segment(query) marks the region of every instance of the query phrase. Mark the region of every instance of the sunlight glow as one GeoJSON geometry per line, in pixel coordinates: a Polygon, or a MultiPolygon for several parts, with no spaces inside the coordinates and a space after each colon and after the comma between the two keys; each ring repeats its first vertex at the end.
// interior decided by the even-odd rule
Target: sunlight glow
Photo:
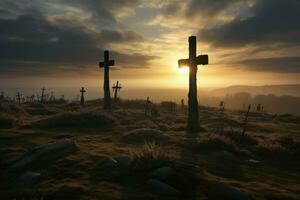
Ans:
{"type": "Polygon", "coordinates": [[[189,67],[187,66],[183,67],[178,68],[179,73],[182,75],[187,75],[189,72],[189,67]]]}

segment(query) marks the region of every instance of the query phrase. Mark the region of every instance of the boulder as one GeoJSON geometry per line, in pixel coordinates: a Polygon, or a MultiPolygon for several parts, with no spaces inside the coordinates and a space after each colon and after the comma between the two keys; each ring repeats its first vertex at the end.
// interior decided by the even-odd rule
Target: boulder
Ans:
{"type": "Polygon", "coordinates": [[[150,172],[150,176],[153,178],[155,178],[161,180],[166,180],[170,178],[174,173],[173,169],[167,166],[163,167],[161,167],[150,172]]]}
{"type": "Polygon", "coordinates": [[[117,163],[118,163],[122,166],[129,166],[132,160],[130,159],[132,158],[127,155],[117,155],[112,157],[117,163]]]}
{"type": "Polygon", "coordinates": [[[165,183],[155,179],[149,179],[145,184],[148,189],[155,193],[166,196],[174,196],[179,194],[179,192],[173,187],[165,183]]]}
{"type": "Polygon", "coordinates": [[[48,164],[55,161],[56,160],[64,157],[78,150],[77,149],[76,145],[73,139],[62,139],[57,141],[39,146],[13,160],[9,161],[9,164],[11,168],[21,168],[27,166],[36,164],[37,165],[48,164]]]}
{"type": "Polygon", "coordinates": [[[115,159],[108,156],[105,156],[100,162],[100,167],[105,169],[109,169],[117,166],[118,163],[115,159]]]}
{"type": "Polygon", "coordinates": [[[25,188],[29,187],[34,184],[48,176],[48,171],[46,170],[43,170],[35,172],[28,171],[23,173],[15,184],[17,188],[25,188]]]}
{"type": "Polygon", "coordinates": [[[249,195],[242,192],[230,185],[226,183],[222,182],[213,182],[212,184],[211,182],[209,193],[209,198],[217,199],[232,200],[252,200],[252,197],[249,195]]]}

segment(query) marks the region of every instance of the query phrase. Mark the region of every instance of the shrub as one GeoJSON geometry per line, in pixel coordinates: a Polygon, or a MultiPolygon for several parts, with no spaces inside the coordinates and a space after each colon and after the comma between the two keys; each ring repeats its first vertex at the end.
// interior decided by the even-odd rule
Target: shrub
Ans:
{"type": "Polygon", "coordinates": [[[258,142],[255,138],[248,134],[243,135],[239,132],[235,132],[231,131],[232,132],[224,132],[224,136],[230,138],[230,140],[234,141],[238,146],[242,146],[246,145],[250,146],[257,145],[258,143],[258,142]]]}
{"type": "Polygon", "coordinates": [[[6,129],[13,128],[15,124],[17,121],[14,117],[10,115],[6,115],[0,114],[0,129],[6,129]]]}
{"type": "Polygon", "coordinates": [[[154,142],[147,142],[140,148],[135,149],[131,152],[132,160],[131,168],[133,172],[137,171],[142,172],[148,171],[159,167],[169,165],[171,162],[171,158],[167,152],[163,149],[161,145],[154,142]]]}
{"type": "Polygon", "coordinates": [[[115,123],[115,119],[112,117],[106,114],[98,112],[66,112],[64,113],[49,117],[50,118],[43,119],[33,124],[33,127],[40,128],[56,129],[65,128],[81,128],[85,129],[94,128],[107,128],[112,127],[115,123]]]}
{"type": "Polygon", "coordinates": [[[205,134],[198,140],[198,144],[197,145],[198,149],[209,151],[216,151],[223,150],[231,152],[237,152],[237,148],[235,144],[229,139],[224,136],[211,134],[205,134]]]}

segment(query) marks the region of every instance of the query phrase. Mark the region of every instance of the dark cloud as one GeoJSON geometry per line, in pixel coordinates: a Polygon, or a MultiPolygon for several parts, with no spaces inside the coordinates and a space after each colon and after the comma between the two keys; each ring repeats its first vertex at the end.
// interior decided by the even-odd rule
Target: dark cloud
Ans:
{"type": "MultiPolygon", "coordinates": [[[[128,42],[139,41],[143,38],[136,33],[129,31],[124,32],[120,31],[107,30],[100,33],[92,31],[83,26],[65,26],[61,23],[50,22],[42,15],[35,12],[29,15],[21,15],[16,18],[0,19],[0,71],[2,75],[9,73],[18,73],[35,74],[48,73],[60,71],[76,71],[91,70],[85,68],[88,66],[97,66],[100,58],[102,58],[103,50],[111,43],[115,40],[119,42],[128,42]]],[[[122,66],[139,67],[146,67],[154,57],[138,54],[124,54],[115,52],[116,63],[122,63],[122,66]]]]}
{"type": "Polygon", "coordinates": [[[117,22],[116,21],[115,15],[119,13],[117,12],[122,12],[124,9],[133,8],[138,5],[139,1],[137,0],[58,0],[59,2],[67,5],[76,7],[84,10],[92,15],[92,19],[101,23],[108,24],[117,22]]]}
{"type": "Polygon", "coordinates": [[[202,39],[216,47],[242,47],[243,45],[264,43],[262,44],[275,43],[281,43],[291,45],[300,45],[300,25],[299,21],[300,17],[300,1],[296,0],[257,0],[257,3],[252,8],[253,16],[245,19],[237,17],[237,18],[230,22],[213,28],[200,30],[199,34],[202,39]]]}
{"type": "Polygon", "coordinates": [[[103,40],[113,42],[141,42],[144,40],[142,36],[133,31],[129,31],[111,30],[102,30],[100,34],[100,38],[103,40]]]}
{"type": "Polygon", "coordinates": [[[209,0],[190,0],[187,5],[185,12],[185,15],[188,17],[192,17],[196,16],[200,14],[208,18],[213,17],[217,15],[223,11],[234,3],[242,1],[243,0],[219,0],[215,1],[209,0]]]}
{"type": "Polygon", "coordinates": [[[267,71],[281,73],[300,73],[300,57],[274,57],[272,58],[252,59],[244,60],[238,63],[235,63],[249,70],[263,71],[267,71]]]}

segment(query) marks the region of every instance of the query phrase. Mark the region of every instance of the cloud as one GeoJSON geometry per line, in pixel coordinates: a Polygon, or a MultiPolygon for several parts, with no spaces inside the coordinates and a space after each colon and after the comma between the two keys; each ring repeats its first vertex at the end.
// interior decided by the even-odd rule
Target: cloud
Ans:
{"type": "Polygon", "coordinates": [[[244,60],[240,62],[233,64],[239,65],[247,69],[248,70],[262,71],[266,71],[280,73],[300,73],[300,57],[272,57],[270,58],[250,59],[244,60]]]}
{"type": "Polygon", "coordinates": [[[257,0],[255,5],[252,8],[252,16],[245,19],[240,17],[238,17],[227,23],[216,26],[212,28],[199,30],[199,35],[201,39],[209,43],[215,47],[234,48],[252,44],[259,44],[280,43],[292,46],[300,45],[300,26],[299,22],[300,16],[300,2],[297,0],[257,0]]]}
{"type": "Polygon", "coordinates": [[[221,0],[217,1],[205,0],[190,0],[187,4],[185,11],[185,15],[189,18],[201,15],[201,16],[209,18],[214,17],[219,14],[225,10],[229,7],[233,5],[235,3],[243,1],[241,0],[221,0]]]}
{"type": "Polygon", "coordinates": [[[90,14],[91,14],[91,19],[98,22],[108,25],[112,23],[117,23],[116,16],[121,14],[122,12],[127,11],[134,8],[138,5],[139,1],[137,0],[58,0],[56,1],[60,3],[69,6],[76,7],[77,9],[81,9],[90,14]]]}
{"type": "MultiPolygon", "coordinates": [[[[44,16],[41,13],[35,12],[30,13],[32,14],[20,15],[15,18],[0,18],[0,69],[1,75],[16,73],[23,74],[42,74],[46,75],[50,73],[63,72],[69,71],[76,72],[90,71],[92,66],[97,66],[100,58],[102,58],[103,50],[107,48],[112,42],[128,43],[142,40],[142,37],[133,31],[111,30],[105,30],[99,33],[81,25],[75,26],[69,26],[68,24],[51,22],[44,16]]],[[[139,68],[147,67],[154,57],[141,54],[134,54],[115,52],[115,56],[116,62],[122,63],[122,66],[127,66],[139,68]]]]}
{"type": "Polygon", "coordinates": [[[102,40],[107,41],[120,43],[127,42],[141,42],[145,39],[142,36],[133,31],[129,31],[111,30],[102,30],[99,36],[101,39],[102,40]]]}

